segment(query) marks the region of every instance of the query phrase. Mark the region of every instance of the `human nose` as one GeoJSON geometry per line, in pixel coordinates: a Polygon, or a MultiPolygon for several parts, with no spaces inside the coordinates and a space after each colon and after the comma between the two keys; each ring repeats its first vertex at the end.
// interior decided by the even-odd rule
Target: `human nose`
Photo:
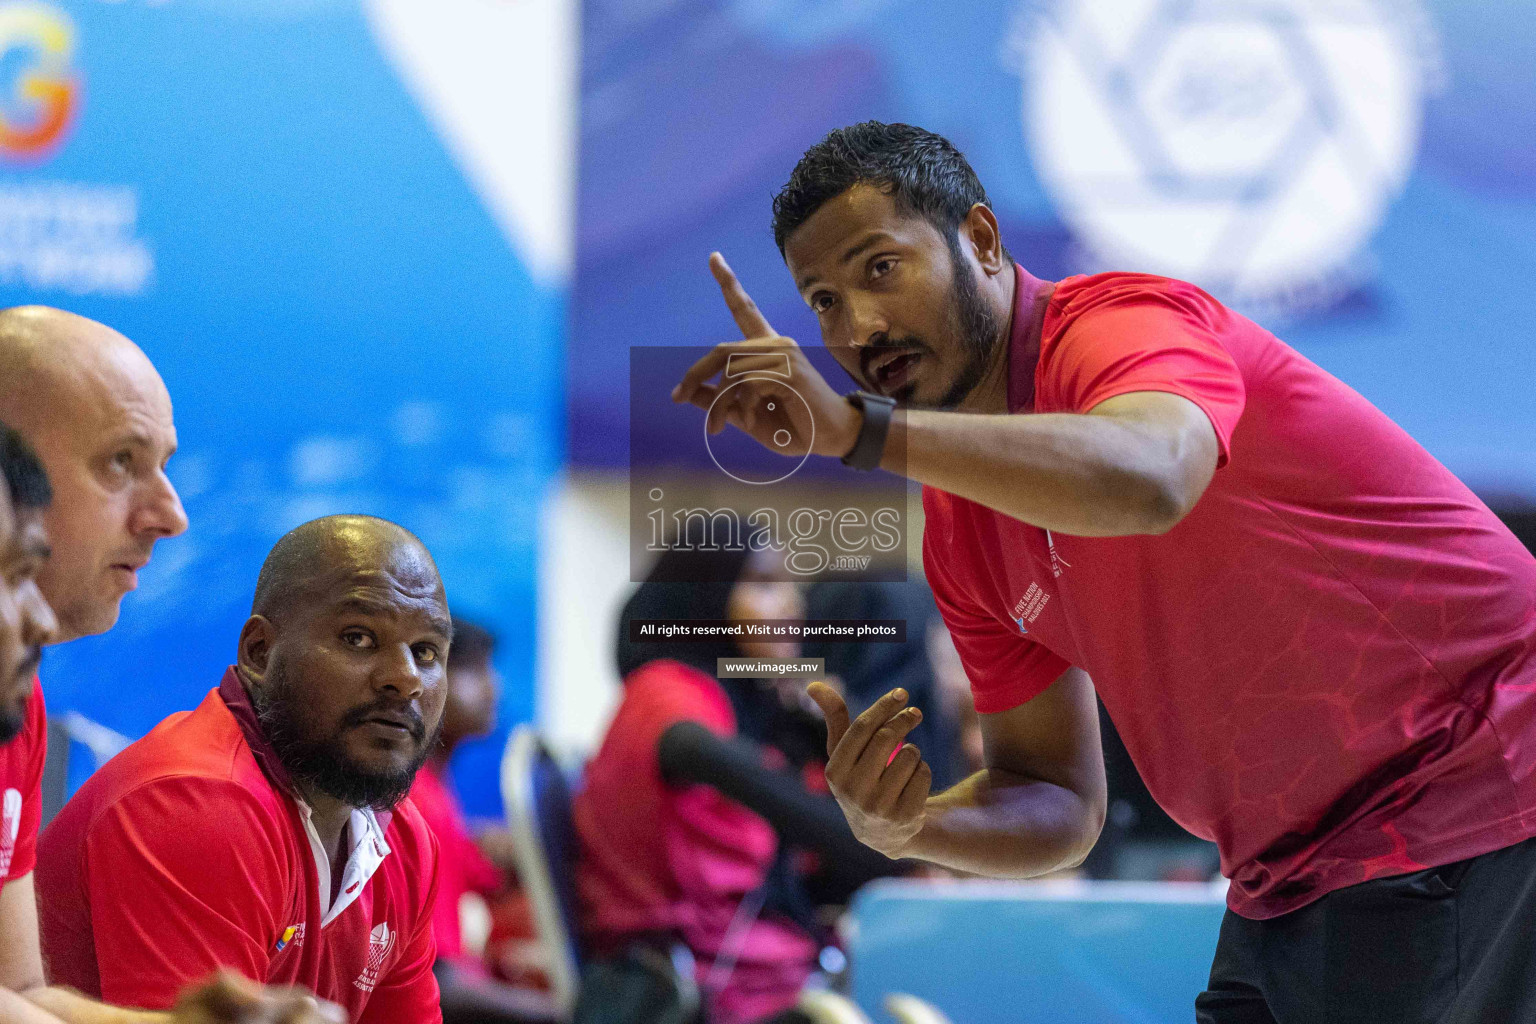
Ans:
{"type": "Polygon", "coordinates": [[[49,644],[56,634],[58,625],[56,617],[51,607],[34,582],[28,582],[26,590],[21,596],[22,624],[24,642],[29,646],[40,647],[49,644]]]}
{"type": "Polygon", "coordinates": [[[160,470],[143,486],[134,513],[132,528],[135,534],[149,534],[156,539],[176,536],[187,530],[188,520],[178,494],[164,471],[160,470]]]}
{"type": "Polygon", "coordinates": [[[858,348],[866,347],[877,343],[889,333],[889,324],[873,297],[866,297],[855,294],[849,296],[845,301],[848,312],[848,318],[851,337],[850,344],[858,348]]]}
{"type": "Polygon", "coordinates": [[[378,660],[373,677],[374,688],[378,691],[392,691],[400,698],[408,700],[416,699],[422,694],[424,687],[422,675],[414,654],[409,644],[400,643],[390,646],[378,660]]]}

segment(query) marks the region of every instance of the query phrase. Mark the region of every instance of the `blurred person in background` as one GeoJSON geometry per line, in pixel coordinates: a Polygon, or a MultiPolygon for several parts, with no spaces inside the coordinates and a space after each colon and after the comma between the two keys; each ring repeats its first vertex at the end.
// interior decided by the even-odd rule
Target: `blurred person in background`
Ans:
{"type": "Polygon", "coordinates": [[[870,121],[834,131],[808,150],[773,203],[773,231],[797,290],[817,317],[824,342],[863,391],[838,395],[794,343],[773,331],[717,253],[710,265],[745,341],[721,344],[685,374],[672,396],[708,409],[707,430],[735,425],[775,452],[834,456],[859,469],[883,468],[924,484],[924,570],[973,684],[987,768],[940,795],[931,794],[931,770],[902,738],[919,719],[894,690],[853,721],[838,693],[812,684],[829,724],[828,779],[856,834],[877,849],[981,874],[1025,878],[1084,861],[1106,820],[1105,771],[1095,696],[1101,697],[1153,795],[1183,827],[1218,844],[1229,905],[1197,1019],[1209,1024],[1337,1019],[1424,1022],[1536,1019],[1536,954],[1527,925],[1536,904],[1536,561],[1468,488],[1368,401],[1257,325],[1186,282],[1119,271],[1041,282],[1012,259],[979,179],[952,143],[919,127],[870,121]],[[734,379],[727,401],[711,381],[729,361],[733,375],[788,361],[798,403],[769,375],[734,379]],[[781,430],[808,442],[778,446],[781,430]]]}
{"type": "Polygon", "coordinates": [[[446,694],[444,671],[453,631],[438,570],[421,542],[394,523],[366,516],[330,516],[301,525],[278,541],[263,564],[233,665],[195,711],[175,713],[92,775],[41,834],[38,873],[43,947],[54,978],[93,996],[150,1008],[167,1007],[185,984],[224,966],[254,981],[301,985],[342,1006],[352,1024],[428,1024],[441,1020],[431,923],[437,864],[437,842],[406,795],[436,741],[446,694]]]}
{"type": "Polygon", "coordinates": [[[23,656],[18,673],[0,683],[24,687],[25,716],[0,752],[0,991],[0,1020],[25,1024],[149,1021],[314,1021],[336,1019],[334,1011],[299,993],[259,989],[238,979],[224,976],[187,992],[172,1015],[139,1014],[90,1001],[63,989],[47,987],[39,943],[33,874],[46,750],[46,710],[36,673],[41,646],[107,630],[115,623],[122,596],[133,586],[157,539],[180,533],[187,525],[175,492],[163,475],[164,462],[175,446],[169,399],[156,371],[136,346],[106,326],[56,309],[23,306],[0,311],[0,421],[0,458],[4,459],[14,540],[4,577],[16,600],[23,656]],[[30,1006],[12,993],[24,993],[30,1006]]]}
{"type": "Polygon", "coordinates": [[[436,967],[445,1024],[518,1024],[559,1019],[549,995],[503,984],[492,978],[483,958],[464,949],[461,928],[461,901],[471,893],[491,903],[511,895],[511,853],[503,831],[492,836],[485,849],[472,833],[451,779],[450,766],[453,753],[462,741],[485,736],[495,729],[501,679],[492,661],[497,639],[481,625],[457,617],[453,618],[453,642],[447,669],[447,691],[439,742],[415,780],[410,797],[439,842],[437,887],[432,924],[438,949],[436,967]]]}
{"type": "Polygon", "coordinates": [[[803,709],[799,682],[748,679],[716,681],[719,657],[788,658],[799,654],[797,641],[744,640],[639,642],[629,638],[631,620],[710,620],[803,619],[804,607],[797,585],[770,578],[747,552],[672,549],[664,552],[621,614],[617,651],[625,693],[574,803],[580,852],[576,879],[584,939],[594,959],[622,958],[632,946],[663,951],[681,941],[693,954],[710,1024],[800,1020],[791,1007],[816,966],[823,936],[791,855],[795,848],[814,852],[821,864],[822,890],[845,900],[857,886],[898,866],[855,842],[832,798],[811,788],[820,780],[819,764],[797,768],[773,740],[799,751],[821,733],[803,709]]]}

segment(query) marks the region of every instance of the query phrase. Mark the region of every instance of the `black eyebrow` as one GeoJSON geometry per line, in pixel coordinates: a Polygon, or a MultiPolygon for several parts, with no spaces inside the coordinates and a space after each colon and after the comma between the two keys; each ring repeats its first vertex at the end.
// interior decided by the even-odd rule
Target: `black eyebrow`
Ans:
{"type": "MultiPolygon", "coordinates": [[[[397,617],[401,614],[400,610],[394,608],[383,602],[361,597],[349,597],[341,602],[336,611],[354,610],[364,614],[397,617]]],[[[439,616],[432,616],[429,620],[430,627],[451,642],[452,632],[451,621],[439,616]]]]}
{"type": "Polygon", "coordinates": [[[846,264],[860,254],[878,244],[887,237],[883,232],[876,232],[868,237],[863,241],[853,246],[845,252],[840,261],[841,264],[846,264]]]}
{"type": "Polygon", "coordinates": [[[359,597],[351,597],[342,601],[337,607],[337,611],[354,610],[365,614],[378,615],[395,615],[395,611],[381,602],[359,597]]]}
{"type": "MultiPolygon", "coordinates": [[[[843,254],[839,261],[840,265],[845,264],[869,249],[888,239],[888,235],[882,231],[877,231],[851,247],[843,254]]],[[[814,275],[808,275],[797,282],[797,290],[803,291],[814,281],[814,275]]]]}

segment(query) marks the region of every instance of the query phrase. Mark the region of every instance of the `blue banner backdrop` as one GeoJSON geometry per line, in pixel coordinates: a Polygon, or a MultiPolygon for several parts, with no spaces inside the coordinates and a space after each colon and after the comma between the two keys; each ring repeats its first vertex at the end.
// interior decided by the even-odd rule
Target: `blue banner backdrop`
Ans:
{"type": "Polygon", "coordinates": [[[46,303],[102,320],[137,341],[161,369],[175,404],[181,448],[169,466],[191,520],[186,536],[162,542],[113,632],[51,650],[42,675],[51,712],[73,709],[134,737],[174,710],[193,707],[230,661],[262,558],[275,538],[303,520],[343,510],[394,519],[421,535],[442,568],[452,607],[497,629],[506,683],[499,734],[465,753],[457,769],[471,813],[498,811],[496,762],[507,727],[533,714],[536,514],[560,458],[566,291],[512,243],[386,55],[379,11],[341,0],[80,3],[0,3],[0,304],[46,303]]]}
{"type": "Polygon", "coordinates": [[[1536,51],[1536,27],[1523,0],[1254,0],[985,0],[957,5],[900,0],[695,0],[637,8],[620,0],[586,0],[583,7],[582,123],[570,395],[572,461],[613,467],[625,460],[625,350],[632,344],[702,345],[737,336],[704,265],[711,249],[722,249],[778,331],[814,344],[816,324],[794,292],[769,233],[769,201],[804,150],[831,128],[870,118],[915,122],[950,137],[969,157],[989,190],[1011,252],[1036,274],[1051,277],[1115,268],[1190,278],[1246,311],[1375,402],[1473,486],[1489,497],[1536,498],[1535,288],[1536,268],[1536,95],[1527,86],[1536,51]]]}

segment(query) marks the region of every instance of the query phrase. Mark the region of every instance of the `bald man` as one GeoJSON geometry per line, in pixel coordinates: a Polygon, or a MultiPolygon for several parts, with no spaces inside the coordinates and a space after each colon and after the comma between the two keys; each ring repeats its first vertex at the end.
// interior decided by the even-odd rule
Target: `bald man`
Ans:
{"type": "Polygon", "coordinates": [[[0,723],[0,755],[0,1024],[121,1024],[125,1022],[174,1021],[178,1024],[281,1022],[293,1024],[334,1019],[334,1014],[300,993],[266,991],[228,976],[187,991],[172,1015],[140,1013],[102,1005],[47,985],[40,955],[33,873],[42,770],[46,754],[46,713],[35,673],[42,645],[105,631],[116,621],[120,599],[132,587],[156,540],[186,529],[180,503],[162,470],[175,444],[169,399],[157,373],[139,349],[109,327],[45,306],[0,310],[0,417],[17,428],[0,427],[0,459],[5,466],[13,531],[3,575],[14,601],[16,673],[0,681],[0,689],[20,694],[19,735],[4,736],[16,709],[10,701],[0,723]]]}
{"type": "Polygon", "coordinates": [[[172,716],[93,775],[41,836],[39,875],[44,949],[56,979],[93,995],[132,1005],[163,1007],[186,982],[223,966],[258,981],[301,985],[343,1006],[353,1024],[430,1024],[441,1021],[431,922],[438,849],[429,829],[405,796],[438,736],[446,694],[445,667],[452,632],[438,570],[421,542],[398,525],[365,516],[333,516],[302,525],[277,542],[260,572],[250,617],[240,633],[235,664],[196,710],[172,716]]]}
{"type": "Polygon", "coordinates": [[[178,496],[164,470],[177,445],[170,395],[154,366],[132,341],[103,324],[54,308],[29,306],[0,310],[0,419],[19,431],[40,454],[56,496],[45,522],[55,550],[40,578],[41,587],[59,621],[56,643],[105,632],[116,623],[122,597],[137,586],[137,574],[148,562],[157,540],[181,534],[188,525],[178,496]]]}

